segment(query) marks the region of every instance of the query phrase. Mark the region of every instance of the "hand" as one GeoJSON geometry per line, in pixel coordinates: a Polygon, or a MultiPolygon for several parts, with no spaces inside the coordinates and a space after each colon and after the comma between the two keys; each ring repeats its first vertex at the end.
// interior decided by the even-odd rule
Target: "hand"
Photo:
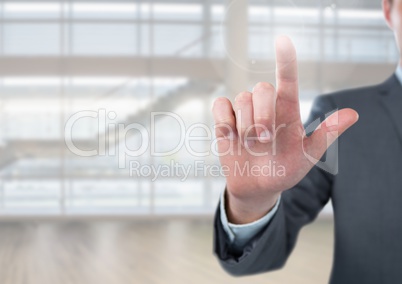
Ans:
{"type": "Polygon", "coordinates": [[[293,187],[310,171],[314,164],[306,157],[305,152],[318,159],[322,156],[330,145],[344,132],[358,120],[358,115],[353,109],[343,109],[331,115],[307,138],[300,116],[298,92],[298,77],[296,51],[290,39],[286,37],[281,37],[276,40],[277,88],[267,83],[260,83],[255,86],[252,92],[243,92],[236,97],[234,107],[227,98],[219,98],[214,102],[213,112],[221,164],[222,168],[227,170],[227,180],[226,205],[229,222],[240,224],[249,223],[262,217],[274,206],[281,193],[293,187]]]}

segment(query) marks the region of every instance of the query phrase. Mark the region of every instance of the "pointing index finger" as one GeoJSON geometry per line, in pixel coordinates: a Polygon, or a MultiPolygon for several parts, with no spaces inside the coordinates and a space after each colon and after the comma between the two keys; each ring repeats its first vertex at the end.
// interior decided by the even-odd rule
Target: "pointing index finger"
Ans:
{"type": "Polygon", "coordinates": [[[300,115],[298,91],[298,71],[296,50],[291,40],[285,36],[281,36],[276,39],[276,72],[277,84],[278,106],[278,117],[290,122],[300,119],[300,115]]]}

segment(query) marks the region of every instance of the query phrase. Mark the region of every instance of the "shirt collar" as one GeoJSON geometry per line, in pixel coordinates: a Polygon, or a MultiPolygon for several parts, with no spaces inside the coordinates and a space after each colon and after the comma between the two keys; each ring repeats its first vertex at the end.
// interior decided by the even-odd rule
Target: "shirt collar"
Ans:
{"type": "Polygon", "coordinates": [[[400,66],[398,66],[395,73],[397,78],[398,78],[398,80],[401,84],[402,86],[402,67],[400,66]]]}

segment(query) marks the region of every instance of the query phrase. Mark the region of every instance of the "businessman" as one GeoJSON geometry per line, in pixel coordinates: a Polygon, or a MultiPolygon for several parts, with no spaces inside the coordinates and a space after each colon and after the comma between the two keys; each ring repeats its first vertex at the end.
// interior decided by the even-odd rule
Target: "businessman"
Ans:
{"type": "MultiPolygon", "coordinates": [[[[318,97],[315,101],[307,125],[314,125],[313,131],[309,131],[302,125],[299,112],[298,85],[296,52],[290,40],[284,36],[276,41],[277,79],[276,88],[267,83],[258,83],[251,92],[240,93],[232,104],[227,98],[220,98],[215,101],[213,109],[221,165],[227,169],[227,185],[217,210],[214,225],[214,250],[223,268],[233,275],[246,275],[270,271],[283,267],[294,247],[301,228],[314,220],[323,207],[331,200],[333,205],[335,224],[335,253],[330,283],[389,284],[402,283],[402,60],[394,74],[382,84],[318,97]],[[267,173],[265,165],[274,163],[283,167],[282,174],[267,173]],[[322,123],[313,123],[319,118],[322,123]]],[[[383,0],[382,5],[386,22],[393,31],[399,47],[402,52],[402,0],[383,0]]]]}

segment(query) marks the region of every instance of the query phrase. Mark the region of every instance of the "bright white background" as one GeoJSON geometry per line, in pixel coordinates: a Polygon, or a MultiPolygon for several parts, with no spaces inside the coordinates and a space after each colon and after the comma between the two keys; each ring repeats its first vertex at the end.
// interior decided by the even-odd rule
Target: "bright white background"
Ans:
{"type": "MultiPolygon", "coordinates": [[[[62,1],[37,2],[5,1],[0,2],[0,143],[0,213],[16,215],[49,214],[54,215],[77,214],[131,214],[135,215],[170,214],[212,214],[224,185],[224,179],[209,177],[191,177],[183,183],[177,177],[161,178],[154,182],[147,178],[131,178],[128,170],[118,170],[116,157],[77,158],[64,148],[64,127],[68,118],[77,111],[105,109],[117,113],[116,122],[124,124],[147,120],[145,110],[164,107],[179,114],[189,127],[192,123],[202,122],[211,126],[210,107],[214,97],[224,94],[223,80],[210,80],[211,74],[197,74],[197,69],[204,63],[221,61],[226,54],[222,39],[225,9],[222,1],[191,1],[62,1]],[[179,60],[184,66],[165,63],[179,60]],[[203,89],[210,85],[215,85],[209,92],[203,89]]],[[[289,1],[250,1],[248,53],[249,59],[257,62],[274,59],[273,44],[275,36],[286,33],[291,36],[296,45],[300,61],[309,66],[320,66],[328,69],[334,64],[350,71],[342,76],[357,79],[349,81],[321,79],[319,72],[309,81],[301,82],[301,108],[303,119],[307,117],[314,97],[322,93],[374,82],[369,75],[359,75],[358,68],[375,71],[379,66],[391,71],[398,57],[392,35],[383,22],[379,1],[317,1],[297,1],[299,6],[289,1]]],[[[168,148],[173,146],[179,135],[175,123],[166,119],[158,123],[157,145],[168,148]]],[[[151,165],[168,164],[171,159],[183,164],[191,164],[195,159],[184,150],[170,157],[154,158],[147,154],[136,160],[151,165]]],[[[86,119],[75,128],[74,138],[92,142],[98,135],[96,120],[86,119]]],[[[216,157],[211,156],[203,158],[208,164],[217,164],[216,157]]],[[[389,74],[381,74],[377,82],[389,74]]],[[[250,86],[256,82],[250,77],[250,86]]]]}

